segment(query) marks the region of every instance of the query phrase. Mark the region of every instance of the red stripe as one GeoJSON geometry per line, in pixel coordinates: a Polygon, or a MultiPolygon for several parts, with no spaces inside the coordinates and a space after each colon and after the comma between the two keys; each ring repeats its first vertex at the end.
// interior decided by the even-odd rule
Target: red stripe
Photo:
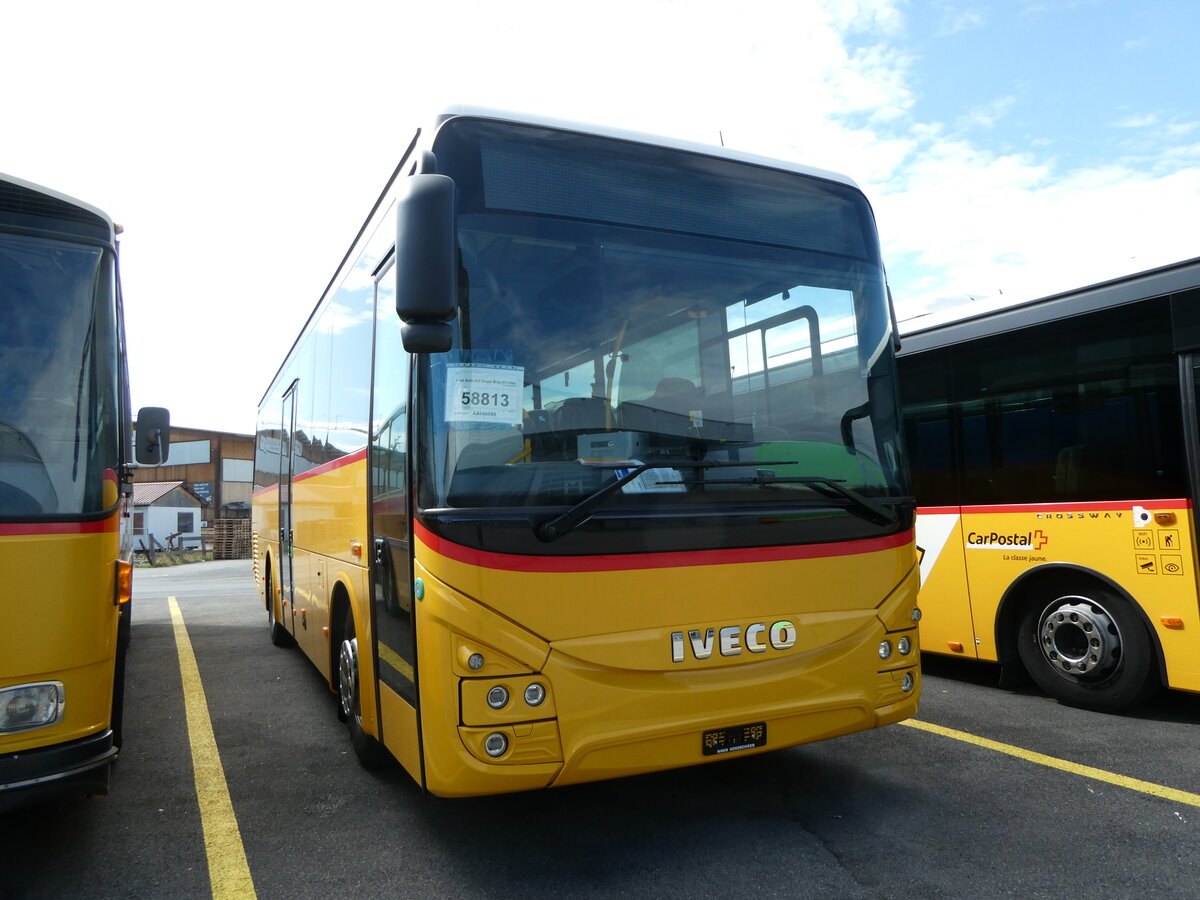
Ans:
{"type": "Polygon", "coordinates": [[[1133,506],[1140,506],[1148,510],[1190,509],[1193,503],[1188,499],[1158,499],[1146,500],[1035,503],[962,506],[917,507],[918,515],[959,513],[970,514],[1100,511],[1122,511],[1131,510],[1133,506]]]}
{"type": "MultiPolygon", "coordinates": [[[[354,452],[293,476],[293,484],[297,482],[321,475],[356,462],[365,460],[367,455],[367,447],[354,452]]],[[[256,497],[278,489],[278,484],[267,486],[254,491],[251,496],[256,497]]]]}
{"type": "Polygon", "coordinates": [[[454,561],[485,568],[510,571],[563,573],[637,570],[840,557],[894,549],[913,541],[912,530],[887,537],[838,543],[655,553],[549,557],[506,554],[473,549],[447,541],[435,535],[419,523],[414,523],[414,531],[417,537],[433,551],[454,561]]]}
{"type": "Polygon", "coordinates": [[[368,449],[364,447],[359,450],[293,476],[293,483],[308,479],[366,459],[368,449]]]}
{"type": "Polygon", "coordinates": [[[118,531],[119,517],[114,515],[108,519],[90,522],[27,523],[9,524],[0,524],[0,536],[61,535],[93,534],[118,531]]]}

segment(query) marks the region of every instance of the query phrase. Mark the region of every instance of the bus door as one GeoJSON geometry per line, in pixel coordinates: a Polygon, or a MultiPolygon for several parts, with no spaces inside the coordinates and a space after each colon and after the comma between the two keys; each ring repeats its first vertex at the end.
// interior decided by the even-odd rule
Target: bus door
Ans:
{"type": "Polygon", "coordinates": [[[289,633],[295,633],[294,610],[295,591],[293,550],[292,491],[295,469],[295,406],[297,382],[293,382],[282,398],[282,439],[279,488],[279,570],[278,575],[281,598],[280,620],[289,633]]]}
{"type": "MultiPolygon", "coordinates": [[[[1200,507],[1200,352],[1180,353],[1180,388],[1183,411],[1184,442],[1187,458],[1193,518],[1200,507]]],[[[1200,573],[1200,563],[1196,570],[1200,573]]]]}
{"type": "Polygon", "coordinates": [[[386,263],[378,274],[371,423],[371,442],[369,452],[372,549],[370,562],[373,604],[373,636],[379,700],[379,718],[383,743],[419,783],[423,783],[419,753],[416,636],[413,583],[409,495],[408,417],[410,374],[410,357],[401,342],[401,324],[395,312],[394,276],[388,277],[392,267],[386,263]]]}

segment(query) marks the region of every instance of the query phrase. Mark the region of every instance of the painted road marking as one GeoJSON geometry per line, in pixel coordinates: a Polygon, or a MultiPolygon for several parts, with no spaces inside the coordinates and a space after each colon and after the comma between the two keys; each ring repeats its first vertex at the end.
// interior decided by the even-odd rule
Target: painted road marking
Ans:
{"type": "Polygon", "coordinates": [[[975,745],[1034,763],[1176,802],[1200,808],[1200,795],[1175,789],[1060,759],[1018,747],[919,720],[910,719],[899,723],[907,726],[975,745]]]}
{"type": "Polygon", "coordinates": [[[197,796],[207,856],[213,900],[228,898],[255,898],[256,894],[220,759],[196,660],[176,598],[168,597],[180,666],[197,796]]]}

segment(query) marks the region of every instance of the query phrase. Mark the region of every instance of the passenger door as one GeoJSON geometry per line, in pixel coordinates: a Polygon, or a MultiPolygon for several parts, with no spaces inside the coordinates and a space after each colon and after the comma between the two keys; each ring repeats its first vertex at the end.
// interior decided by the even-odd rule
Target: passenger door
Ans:
{"type": "Polygon", "coordinates": [[[410,357],[401,342],[401,324],[396,314],[391,265],[385,264],[377,275],[375,336],[370,447],[369,451],[371,527],[372,536],[371,573],[374,613],[374,646],[379,685],[382,734],[385,745],[417,779],[421,779],[418,760],[416,623],[413,602],[412,550],[410,528],[409,465],[409,435],[410,357]]]}
{"type": "Polygon", "coordinates": [[[289,633],[295,633],[295,593],[292,506],[291,502],[295,464],[294,444],[296,419],[295,401],[298,382],[293,382],[284,395],[282,402],[282,438],[279,485],[279,539],[280,553],[278,577],[281,594],[280,622],[289,633]]]}

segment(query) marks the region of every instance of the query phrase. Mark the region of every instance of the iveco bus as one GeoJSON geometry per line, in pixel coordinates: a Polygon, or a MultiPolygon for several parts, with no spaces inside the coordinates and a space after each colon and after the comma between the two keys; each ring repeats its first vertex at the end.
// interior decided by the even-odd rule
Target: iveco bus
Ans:
{"type": "Polygon", "coordinates": [[[913,513],[899,428],[890,307],[873,216],[861,190],[841,176],[716,148],[488,112],[456,110],[417,134],[261,402],[252,524],[257,582],[273,637],[298,644],[329,680],[360,756],[371,762],[387,749],[420,784],[437,795],[481,794],[563,785],[752,754],[896,722],[915,713],[919,691],[913,513]]]}

